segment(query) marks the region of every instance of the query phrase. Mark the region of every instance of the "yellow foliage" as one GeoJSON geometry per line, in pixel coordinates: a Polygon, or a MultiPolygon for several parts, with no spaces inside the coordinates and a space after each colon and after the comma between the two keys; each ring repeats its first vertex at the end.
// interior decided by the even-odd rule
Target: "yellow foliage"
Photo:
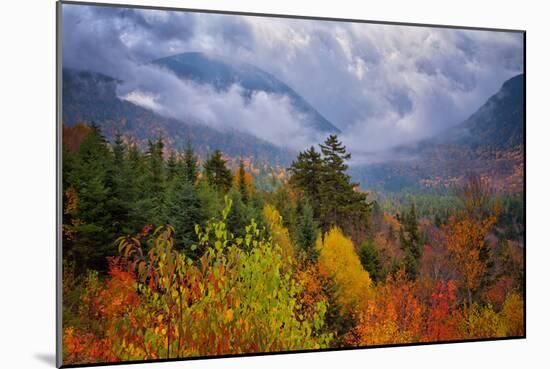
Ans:
{"type": "Polygon", "coordinates": [[[319,269],[321,276],[333,277],[337,286],[336,297],[338,302],[351,313],[356,306],[368,293],[372,283],[370,276],[363,268],[359,258],[355,251],[352,241],[344,236],[338,228],[333,228],[325,234],[324,240],[318,238],[316,246],[319,252],[319,269]]]}
{"type": "Polygon", "coordinates": [[[282,257],[285,264],[289,264],[292,262],[294,254],[294,248],[287,228],[283,227],[282,218],[280,214],[274,206],[268,204],[264,207],[263,214],[270,228],[273,241],[273,244],[277,245],[281,248],[282,252],[282,257]]]}
{"type": "Polygon", "coordinates": [[[509,336],[524,336],[524,303],[522,298],[516,293],[512,292],[507,296],[502,309],[501,313],[501,319],[506,327],[506,334],[509,336]]]}
{"type": "Polygon", "coordinates": [[[483,338],[489,338],[502,337],[506,336],[506,328],[500,318],[499,314],[495,312],[491,305],[481,306],[474,304],[466,317],[464,324],[464,331],[463,336],[466,338],[476,339],[483,338]]]}

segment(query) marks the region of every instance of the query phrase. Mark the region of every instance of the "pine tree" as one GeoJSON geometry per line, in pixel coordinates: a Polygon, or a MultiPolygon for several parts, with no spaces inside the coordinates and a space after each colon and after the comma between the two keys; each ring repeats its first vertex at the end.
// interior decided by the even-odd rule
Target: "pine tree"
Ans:
{"type": "Polygon", "coordinates": [[[320,147],[323,155],[322,161],[324,170],[322,172],[320,219],[321,227],[322,231],[325,232],[335,225],[339,226],[348,234],[355,236],[365,232],[370,208],[366,201],[366,194],[354,191],[358,184],[351,182],[351,177],[345,172],[348,168],[346,161],[351,158],[351,154],[347,152],[345,147],[338,139],[337,135],[330,135],[320,147]]]}
{"type": "Polygon", "coordinates": [[[205,175],[207,180],[211,186],[222,192],[227,193],[231,187],[232,181],[233,176],[230,170],[227,168],[225,160],[222,159],[222,155],[219,150],[215,150],[214,154],[208,158],[208,159],[204,164],[205,175]]]}
{"type": "Polygon", "coordinates": [[[294,187],[303,191],[312,207],[315,219],[319,219],[320,215],[320,211],[321,199],[320,195],[323,169],[323,164],[320,153],[317,152],[313,146],[303,152],[300,152],[296,161],[293,161],[289,169],[291,176],[289,181],[294,187]]]}

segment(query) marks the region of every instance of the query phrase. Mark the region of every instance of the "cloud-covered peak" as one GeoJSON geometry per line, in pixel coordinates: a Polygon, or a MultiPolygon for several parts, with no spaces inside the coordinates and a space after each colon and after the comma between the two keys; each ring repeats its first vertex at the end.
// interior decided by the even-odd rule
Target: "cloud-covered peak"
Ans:
{"type": "MultiPolygon", "coordinates": [[[[290,87],[330,122],[342,130],[343,139],[354,154],[372,152],[434,135],[464,120],[498,90],[504,81],[523,71],[523,36],[515,33],[324,21],[149,10],[65,4],[63,8],[63,62],[65,66],[98,71],[125,81],[123,96],[167,111],[184,110],[193,104],[202,107],[196,112],[203,114],[201,121],[222,126],[235,117],[256,121],[255,130],[267,124],[283,127],[292,135],[299,137],[291,103],[285,113],[279,108],[285,105],[284,96],[267,93],[257,95],[251,105],[245,101],[230,104],[236,96],[213,96],[196,93],[196,98],[186,95],[177,78],[149,65],[150,61],[177,54],[195,52],[258,67],[290,87]],[[161,99],[166,92],[182,94],[173,98],[175,106],[161,99]],[[217,116],[213,111],[224,99],[228,102],[217,116]],[[253,106],[247,112],[234,110],[253,106]]],[[[265,128],[264,136],[274,134],[271,140],[285,145],[292,138],[279,129],[276,134],[265,128]]],[[[242,86],[235,86],[231,91],[237,93],[242,86]]]]}

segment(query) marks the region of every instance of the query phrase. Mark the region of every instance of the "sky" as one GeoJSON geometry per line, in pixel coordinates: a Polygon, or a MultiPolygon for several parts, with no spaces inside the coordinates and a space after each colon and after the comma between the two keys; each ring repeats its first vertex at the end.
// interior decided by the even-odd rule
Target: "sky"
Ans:
{"type": "Polygon", "coordinates": [[[168,71],[147,63],[155,59],[186,52],[200,52],[251,64],[271,74],[292,88],[341,131],[341,139],[357,158],[369,153],[377,152],[432,136],[464,120],[473,113],[510,78],[523,72],[523,34],[515,33],[295,19],[150,10],[63,4],[63,66],[94,71],[109,75],[122,81],[118,91],[119,97],[164,115],[209,125],[221,130],[229,128],[245,131],[280,146],[300,149],[319,140],[320,135],[306,128],[286,96],[267,93],[255,93],[249,101],[242,97],[240,86],[236,85],[225,92],[178,78],[168,71]]]}

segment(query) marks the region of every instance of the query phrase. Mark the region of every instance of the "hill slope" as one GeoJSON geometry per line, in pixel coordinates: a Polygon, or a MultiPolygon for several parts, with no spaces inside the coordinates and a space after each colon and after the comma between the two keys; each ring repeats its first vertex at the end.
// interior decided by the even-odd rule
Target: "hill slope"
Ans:
{"type": "Polygon", "coordinates": [[[487,100],[480,108],[465,121],[437,136],[412,145],[402,146],[395,149],[393,154],[398,160],[352,168],[353,176],[366,188],[378,188],[391,191],[397,191],[409,187],[423,188],[427,187],[450,186],[460,181],[469,173],[474,172],[489,180],[496,189],[506,191],[522,191],[524,178],[524,75],[518,75],[506,81],[498,92],[487,100]]]}
{"type": "Polygon", "coordinates": [[[245,96],[249,98],[254,91],[261,91],[288,96],[294,109],[305,118],[304,122],[307,127],[323,133],[340,133],[339,129],[326,119],[294,90],[271,74],[253,65],[237,61],[224,59],[218,56],[196,52],[188,52],[155,60],[151,63],[161,66],[170,70],[182,79],[188,79],[198,83],[211,85],[216,89],[225,91],[230,88],[232,84],[238,83],[243,87],[245,96]]]}
{"type": "Polygon", "coordinates": [[[63,69],[63,102],[62,119],[64,124],[71,126],[79,122],[89,123],[94,122],[99,125],[108,139],[112,139],[117,132],[133,139],[139,144],[143,144],[149,139],[155,139],[162,135],[168,145],[180,149],[184,147],[188,142],[192,143],[199,155],[203,157],[208,153],[217,148],[223,149],[225,154],[232,157],[249,157],[275,164],[288,164],[292,157],[292,153],[246,133],[230,130],[219,132],[212,128],[202,125],[194,124],[164,117],[153,112],[124,100],[119,99],[116,93],[117,85],[120,81],[108,76],[94,72],[63,69]]]}

